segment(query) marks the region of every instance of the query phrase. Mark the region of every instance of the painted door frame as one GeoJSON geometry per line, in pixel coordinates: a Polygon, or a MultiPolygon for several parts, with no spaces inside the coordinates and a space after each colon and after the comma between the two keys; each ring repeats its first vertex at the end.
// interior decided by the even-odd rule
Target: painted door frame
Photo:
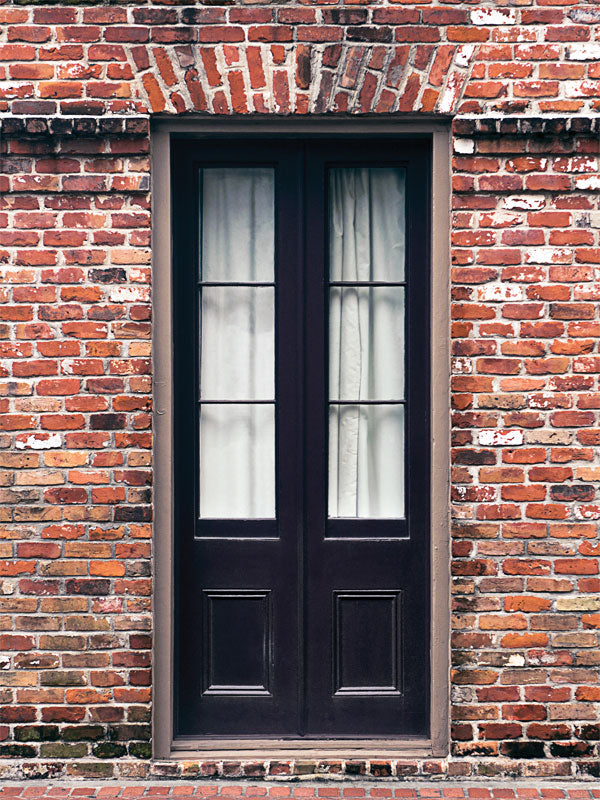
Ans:
{"type": "Polygon", "coordinates": [[[152,254],[153,286],[154,464],[153,607],[154,623],[153,670],[153,754],[155,759],[224,758],[290,758],[296,755],[324,758],[446,756],[449,745],[450,541],[449,531],[450,423],[450,151],[451,139],[449,119],[417,121],[382,115],[376,118],[325,117],[265,119],[210,117],[181,120],[153,118],[151,146],[152,166],[153,247],[152,254]],[[424,135],[431,138],[433,174],[432,187],[431,396],[431,676],[430,739],[328,740],[316,741],[236,740],[179,742],[173,739],[173,525],[173,443],[172,438],[173,390],[172,362],[171,207],[170,136],[184,134],[199,139],[214,136],[332,135],[342,137],[351,133],[373,138],[380,134],[399,138],[424,135]]]}

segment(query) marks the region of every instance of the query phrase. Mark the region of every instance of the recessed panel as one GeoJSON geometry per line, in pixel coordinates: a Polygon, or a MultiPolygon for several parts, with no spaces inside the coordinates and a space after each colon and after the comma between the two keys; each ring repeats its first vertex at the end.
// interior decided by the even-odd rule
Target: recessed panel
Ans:
{"type": "Polygon", "coordinates": [[[234,590],[226,591],[204,590],[204,601],[204,694],[246,695],[251,694],[269,694],[269,673],[271,644],[270,595],[268,591],[254,591],[234,590]]]}
{"type": "Polygon", "coordinates": [[[401,592],[396,590],[383,592],[370,591],[334,592],[334,694],[397,694],[401,692],[401,592]]]}

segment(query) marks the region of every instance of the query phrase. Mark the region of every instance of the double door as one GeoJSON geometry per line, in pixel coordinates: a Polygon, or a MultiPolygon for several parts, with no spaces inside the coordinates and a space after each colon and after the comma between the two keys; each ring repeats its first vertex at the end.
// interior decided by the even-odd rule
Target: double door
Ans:
{"type": "Polygon", "coordinates": [[[335,738],[427,736],[429,729],[429,449],[429,143],[425,140],[245,140],[175,141],[173,149],[174,422],[175,638],[175,734],[181,738],[335,738]]]}

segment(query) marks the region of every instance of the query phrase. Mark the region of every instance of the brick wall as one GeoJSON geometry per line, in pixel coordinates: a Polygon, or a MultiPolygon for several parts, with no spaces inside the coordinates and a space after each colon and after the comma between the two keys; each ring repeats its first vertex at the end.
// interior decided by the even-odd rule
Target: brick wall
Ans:
{"type": "Polygon", "coordinates": [[[526,7],[518,0],[482,6],[472,2],[424,3],[362,0],[345,5],[337,0],[266,5],[254,2],[192,3],[176,0],[155,3],[81,4],[58,7],[0,1],[0,112],[21,115],[56,115],[207,112],[214,113],[404,112],[482,114],[594,113],[600,109],[600,12],[596,6],[567,0],[531,0],[526,7]]]}
{"type": "Polygon", "coordinates": [[[600,374],[598,152],[600,88],[600,8],[561,0],[506,4],[380,2],[147,4],[27,5],[0,0],[0,411],[0,776],[274,775],[301,772],[387,775],[598,775],[600,582],[598,570],[600,374]],[[452,244],[453,248],[453,741],[451,758],[344,764],[154,763],[150,761],[151,519],[149,116],[187,113],[410,113],[454,115],[452,244]]]}
{"type": "MultiPolygon", "coordinates": [[[[84,134],[68,137],[7,137],[3,142],[2,197],[0,201],[0,255],[3,283],[0,311],[0,484],[0,651],[0,758],[59,760],[149,755],[150,645],[151,438],[149,157],[147,136],[89,137],[84,134]]],[[[89,774],[111,774],[101,761],[85,769],[89,774]]]]}
{"type": "MultiPolygon", "coordinates": [[[[545,769],[568,770],[567,758],[574,758],[583,773],[593,774],[599,764],[582,760],[596,755],[598,737],[600,590],[598,571],[599,470],[597,457],[600,359],[597,354],[599,233],[598,192],[598,138],[585,136],[475,136],[454,139],[452,240],[453,284],[453,478],[454,672],[454,753],[557,759],[545,769]]],[[[473,131],[477,126],[458,123],[456,128],[473,131]]]]}

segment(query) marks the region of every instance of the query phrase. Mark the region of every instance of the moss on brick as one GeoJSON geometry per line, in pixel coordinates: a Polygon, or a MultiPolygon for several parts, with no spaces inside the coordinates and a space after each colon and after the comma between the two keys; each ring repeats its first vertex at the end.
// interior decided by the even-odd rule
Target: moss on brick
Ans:
{"type": "Polygon", "coordinates": [[[16,727],[14,733],[14,737],[16,741],[25,742],[29,741],[44,742],[56,741],[59,737],[59,730],[57,725],[24,726],[16,727]]]}
{"type": "Polygon", "coordinates": [[[77,726],[70,726],[63,729],[61,736],[63,740],[68,742],[88,740],[97,740],[103,738],[105,731],[103,726],[97,725],[81,725],[77,726]]]}
{"type": "Polygon", "coordinates": [[[6,745],[0,745],[0,758],[34,758],[37,754],[35,748],[29,745],[8,744],[6,745]]]}
{"type": "Polygon", "coordinates": [[[119,724],[109,726],[109,738],[114,741],[125,741],[136,740],[149,741],[151,737],[151,727],[147,725],[119,724]]]}
{"type": "Polygon", "coordinates": [[[145,759],[150,759],[152,756],[152,748],[150,743],[146,742],[133,742],[129,744],[128,751],[129,755],[136,758],[145,759]]]}
{"type": "Polygon", "coordinates": [[[92,753],[95,757],[105,759],[123,757],[127,752],[127,748],[123,745],[112,742],[103,742],[93,747],[92,753]]]}
{"type": "Polygon", "coordinates": [[[128,708],[128,721],[135,723],[143,723],[151,721],[151,709],[140,706],[135,707],[128,708]]]}
{"type": "Polygon", "coordinates": [[[89,748],[87,744],[83,743],[73,744],[69,744],[62,742],[51,742],[53,743],[43,744],[40,747],[40,756],[44,758],[51,758],[68,759],[72,758],[77,759],[87,757],[89,748]]]}

